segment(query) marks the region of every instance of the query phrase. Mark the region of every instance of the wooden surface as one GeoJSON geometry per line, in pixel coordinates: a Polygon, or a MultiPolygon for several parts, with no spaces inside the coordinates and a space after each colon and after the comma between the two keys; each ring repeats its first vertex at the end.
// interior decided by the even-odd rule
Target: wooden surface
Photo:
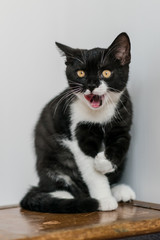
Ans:
{"type": "Polygon", "coordinates": [[[120,204],[116,211],[108,212],[98,212],[79,214],[54,214],[40,213],[23,210],[18,207],[4,208],[0,208],[0,240],[15,240],[19,239],[24,240],[28,239],[37,240],[50,240],[54,239],[59,240],[67,240],[71,239],[75,240],[102,239],[112,239],[132,236],[150,233],[160,232],[160,205],[156,204],[151,204],[135,201],[133,203],[127,204],[120,204]]]}

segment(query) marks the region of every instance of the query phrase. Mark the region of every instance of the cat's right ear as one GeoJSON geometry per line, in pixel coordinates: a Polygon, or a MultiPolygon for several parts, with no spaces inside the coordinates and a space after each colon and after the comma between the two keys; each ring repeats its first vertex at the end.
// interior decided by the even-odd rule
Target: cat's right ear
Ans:
{"type": "Polygon", "coordinates": [[[73,56],[75,51],[76,50],[70,47],[57,42],[55,42],[56,45],[60,50],[63,56],[70,57],[68,56],[73,56]]]}
{"type": "Polygon", "coordinates": [[[78,59],[81,55],[81,53],[79,49],[75,49],[70,47],[57,42],[55,42],[56,46],[61,50],[59,51],[63,54],[61,55],[66,57],[66,65],[71,64],[72,64],[74,58],[75,60],[75,57],[78,57],[78,59]]]}

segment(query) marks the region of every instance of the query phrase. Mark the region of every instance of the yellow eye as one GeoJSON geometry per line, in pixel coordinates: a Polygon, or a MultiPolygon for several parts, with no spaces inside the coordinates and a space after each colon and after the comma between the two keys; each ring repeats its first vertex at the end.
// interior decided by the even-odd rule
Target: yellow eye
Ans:
{"type": "Polygon", "coordinates": [[[111,71],[107,70],[104,70],[102,73],[102,74],[105,78],[109,78],[111,75],[111,71]]]}
{"type": "Polygon", "coordinates": [[[78,70],[77,73],[77,75],[81,78],[85,76],[85,72],[82,70],[78,70]]]}

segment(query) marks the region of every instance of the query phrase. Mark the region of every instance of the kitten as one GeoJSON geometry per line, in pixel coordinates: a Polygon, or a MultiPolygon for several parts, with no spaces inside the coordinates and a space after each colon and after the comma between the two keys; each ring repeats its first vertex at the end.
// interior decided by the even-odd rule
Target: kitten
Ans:
{"type": "Polygon", "coordinates": [[[20,204],[23,208],[35,211],[55,213],[68,213],[89,212],[98,210],[103,211],[108,211],[116,209],[118,205],[117,201],[128,201],[135,198],[135,194],[129,186],[121,184],[115,185],[120,179],[125,163],[125,158],[130,142],[130,135],[129,133],[132,121],[132,104],[126,87],[128,79],[130,57],[130,41],[127,33],[121,33],[113,42],[109,48],[95,48],[90,50],[78,49],[74,49],[56,42],[57,46],[66,57],[66,74],[69,87],[47,104],[43,110],[35,129],[35,147],[37,158],[36,166],[39,177],[39,183],[37,187],[32,187],[22,200],[20,204]]]}

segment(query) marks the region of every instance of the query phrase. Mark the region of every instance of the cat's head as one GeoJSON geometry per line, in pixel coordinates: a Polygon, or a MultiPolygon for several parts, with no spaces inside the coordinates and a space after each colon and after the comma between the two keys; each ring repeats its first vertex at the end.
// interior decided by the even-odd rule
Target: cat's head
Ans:
{"type": "Polygon", "coordinates": [[[108,101],[112,101],[113,96],[120,96],[123,92],[126,86],[128,79],[129,65],[131,57],[130,52],[130,41],[128,35],[125,33],[121,33],[113,42],[108,48],[95,48],[90,50],[80,49],[75,49],[62,44],[55,42],[58,47],[66,57],[66,74],[71,91],[80,99],[85,103],[92,109],[96,110],[103,107],[108,101]]]}

